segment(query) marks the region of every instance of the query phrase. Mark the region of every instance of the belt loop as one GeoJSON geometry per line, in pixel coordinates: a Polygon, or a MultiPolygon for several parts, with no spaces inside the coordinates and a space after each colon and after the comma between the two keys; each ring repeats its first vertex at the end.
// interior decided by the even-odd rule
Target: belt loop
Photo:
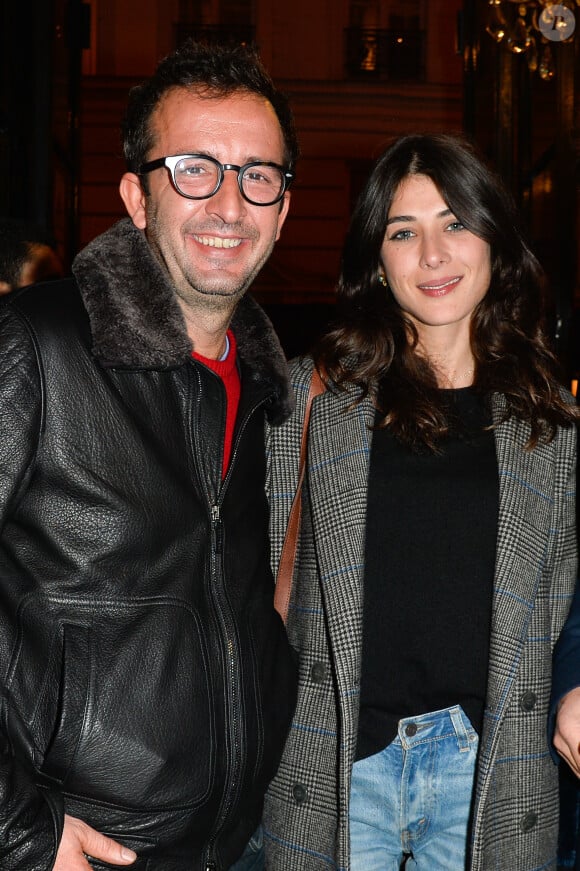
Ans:
{"type": "Polygon", "coordinates": [[[458,706],[449,707],[449,713],[456,736],[458,743],[459,751],[464,752],[468,750],[470,746],[468,733],[461,710],[458,706]]]}

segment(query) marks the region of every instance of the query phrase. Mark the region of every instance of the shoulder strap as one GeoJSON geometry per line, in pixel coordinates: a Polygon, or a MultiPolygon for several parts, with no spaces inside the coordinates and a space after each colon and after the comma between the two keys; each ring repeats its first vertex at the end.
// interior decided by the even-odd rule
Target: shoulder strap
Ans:
{"type": "Polygon", "coordinates": [[[305,411],[302,432],[300,451],[298,484],[291,508],[277,575],[274,602],[274,606],[286,624],[288,610],[291,594],[300,525],[302,504],[301,493],[306,467],[308,437],[308,430],[312,401],[318,395],[324,392],[325,386],[317,369],[313,368],[305,411]]]}

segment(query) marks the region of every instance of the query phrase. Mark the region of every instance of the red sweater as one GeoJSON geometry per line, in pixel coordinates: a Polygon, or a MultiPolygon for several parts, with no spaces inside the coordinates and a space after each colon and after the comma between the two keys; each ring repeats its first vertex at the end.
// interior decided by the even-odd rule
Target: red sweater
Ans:
{"type": "Polygon", "coordinates": [[[241,383],[237,363],[237,351],[235,337],[231,330],[228,330],[229,348],[227,356],[224,360],[209,359],[193,351],[192,356],[216,373],[222,380],[226,393],[226,421],[224,438],[223,455],[222,478],[225,477],[230,461],[234,430],[241,392],[241,383]]]}

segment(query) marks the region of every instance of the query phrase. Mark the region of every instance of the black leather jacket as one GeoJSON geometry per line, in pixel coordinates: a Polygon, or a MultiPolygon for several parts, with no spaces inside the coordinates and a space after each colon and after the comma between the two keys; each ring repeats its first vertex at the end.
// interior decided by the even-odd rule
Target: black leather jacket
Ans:
{"type": "Polygon", "coordinates": [[[140,233],[127,219],[89,245],[74,261],[74,279],[38,287],[10,296],[0,308],[0,511],[0,679],[2,687],[0,733],[0,867],[5,871],[46,871],[53,867],[65,811],[137,851],[136,871],[190,871],[229,868],[260,820],[263,791],[276,770],[294,705],[295,666],[282,623],[273,609],[264,487],[264,412],[276,423],[291,409],[284,360],[264,314],[249,298],[240,303],[233,322],[240,357],[242,392],[231,465],[225,480],[220,479],[225,394],[220,379],[190,356],[191,347],[174,293],[140,233]]]}

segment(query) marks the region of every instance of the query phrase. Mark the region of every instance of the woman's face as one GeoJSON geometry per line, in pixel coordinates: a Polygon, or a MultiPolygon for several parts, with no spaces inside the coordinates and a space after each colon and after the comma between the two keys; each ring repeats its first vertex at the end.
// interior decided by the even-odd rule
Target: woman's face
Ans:
{"type": "Polygon", "coordinates": [[[418,174],[409,176],[401,182],[389,210],[386,232],[381,250],[381,261],[388,283],[397,302],[402,310],[416,326],[420,340],[439,339],[448,332],[450,339],[464,337],[469,342],[469,326],[474,310],[487,293],[491,277],[491,261],[489,244],[468,230],[456,219],[430,177],[418,174]]]}

